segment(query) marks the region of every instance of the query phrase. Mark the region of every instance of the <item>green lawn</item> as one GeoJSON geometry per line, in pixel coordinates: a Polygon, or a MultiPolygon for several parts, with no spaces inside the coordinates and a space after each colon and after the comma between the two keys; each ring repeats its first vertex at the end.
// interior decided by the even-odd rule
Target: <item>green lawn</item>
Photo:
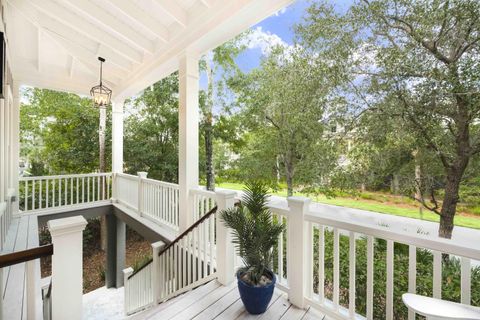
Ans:
{"type": "MultiPolygon", "coordinates": [[[[436,214],[424,209],[421,216],[418,208],[406,208],[389,204],[385,204],[377,202],[367,201],[360,199],[346,198],[342,197],[328,198],[322,195],[314,197],[299,193],[294,194],[296,195],[309,197],[316,202],[346,207],[359,209],[393,215],[413,218],[430,221],[438,222],[440,218],[436,214]]],[[[480,218],[464,216],[457,216],[455,218],[455,225],[460,226],[478,229],[480,229],[480,218]]],[[[243,184],[239,183],[225,182],[218,184],[218,187],[231,189],[234,190],[243,190],[243,184]]],[[[287,193],[286,190],[281,190],[271,193],[275,195],[286,197],[287,193]]]]}

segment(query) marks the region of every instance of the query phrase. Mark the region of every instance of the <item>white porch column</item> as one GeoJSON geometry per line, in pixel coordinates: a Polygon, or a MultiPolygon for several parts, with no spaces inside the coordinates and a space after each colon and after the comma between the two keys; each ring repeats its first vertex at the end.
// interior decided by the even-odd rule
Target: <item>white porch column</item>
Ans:
{"type": "Polygon", "coordinates": [[[180,232],[186,230],[193,222],[193,202],[188,191],[198,187],[199,171],[199,132],[199,72],[198,67],[199,59],[197,54],[185,53],[180,57],[179,76],[179,159],[178,163],[179,167],[179,222],[180,232]]]}
{"type": "Polygon", "coordinates": [[[6,107],[7,103],[6,103],[5,99],[0,99],[0,203],[4,202],[5,200],[7,185],[6,168],[5,169],[6,159],[6,153],[5,149],[6,141],[6,134],[5,130],[6,126],[6,107]]]}
{"type": "Polygon", "coordinates": [[[20,129],[20,88],[19,84],[14,82],[12,89],[13,93],[13,104],[11,120],[11,168],[10,168],[12,180],[11,188],[15,189],[16,200],[13,204],[13,214],[18,213],[19,195],[19,174],[20,152],[20,137],[19,133],[20,129]]]}
{"type": "Polygon", "coordinates": [[[54,253],[52,257],[52,319],[55,320],[69,319],[73,320],[82,319],[83,277],[83,265],[82,258],[83,254],[82,239],[82,233],[87,223],[85,219],[81,216],[76,216],[67,218],[52,220],[48,221],[48,226],[54,247],[54,253]]]}
{"type": "Polygon", "coordinates": [[[124,102],[116,102],[112,101],[112,173],[123,173],[123,126],[124,116],[123,112],[124,108],[124,102]]]}
{"type": "Polygon", "coordinates": [[[235,273],[234,267],[235,256],[235,252],[232,240],[231,230],[226,227],[223,221],[218,214],[222,210],[233,208],[236,192],[234,191],[221,190],[223,191],[216,191],[217,212],[216,223],[217,236],[216,247],[217,252],[216,252],[218,280],[222,285],[227,285],[234,281],[235,273]]]}
{"type": "Polygon", "coordinates": [[[311,273],[307,266],[306,251],[311,250],[311,246],[307,247],[308,240],[311,235],[308,231],[305,225],[304,217],[308,212],[310,203],[310,199],[302,197],[290,197],[287,199],[290,210],[290,214],[288,218],[287,230],[288,244],[287,275],[290,289],[289,294],[289,299],[292,304],[300,308],[304,308],[304,297],[306,289],[306,283],[307,275],[311,278],[311,273]]]}

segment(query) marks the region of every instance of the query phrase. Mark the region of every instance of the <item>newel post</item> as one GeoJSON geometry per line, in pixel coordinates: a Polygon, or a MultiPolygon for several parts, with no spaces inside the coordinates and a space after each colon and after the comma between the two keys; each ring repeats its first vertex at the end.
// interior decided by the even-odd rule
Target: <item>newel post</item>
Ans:
{"type": "Polygon", "coordinates": [[[310,199],[302,197],[288,197],[288,205],[290,209],[290,214],[288,218],[287,231],[288,242],[287,247],[287,275],[290,289],[289,292],[289,299],[292,304],[300,308],[304,308],[304,297],[306,290],[306,254],[305,254],[308,237],[304,219],[305,215],[308,211],[310,203],[310,199]]]}
{"type": "Polygon", "coordinates": [[[124,277],[124,311],[125,315],[129,315],[130,305],[130,284],[128,278],[132,275],[134,271],[132,267],[128,267],[128,268],[122,270],[124,277]]]}
{"type": "Polygon", "coordinates": [[[52,257],[52,320],[58,320],[65,319],[78,320],[82,319],[83,275],[83,259],[82,236],[83,232],[88,222],[81,216],[76,216],[67,218],[52,220],[48,221],[48,226],[54,247],[54,253],[52,257]]]}
{"type": "Polygon", "coordinates": [[[153,301],[153,306],[159,303],[164,283],[163,277],[161,277],[161,272],[162,272],[159,259],[159,255],[160,251],[165,247],[165,242],[159,241],[151,244],[152,248],[152,260],[153,258],[152,267],[152,275],[151,279],[152,283],[153,301]]]}
{"type": "Polygon", "coordinates": [[[234,247],[232,241],[231,231],[227,228],[218,213],[223,210],[234,207],[234,199],[237,192],[231,191],[223,190],[221,191],[216,191],[217,212],[216,215],[216,228],[217,234],[216,247],[217,251],[216,253],[218,281],[223,285],[227,285],[234,280],[234,262],[235,256],[234,247]]]}
{"type": "Polygon", "coordinates": [[[148,174],[147,172],[137,172],[138,178],[138,199],[137,208],[139,216],[142,216],[143,206],[143,186],[142,179],[146,179],[148,174]]]}

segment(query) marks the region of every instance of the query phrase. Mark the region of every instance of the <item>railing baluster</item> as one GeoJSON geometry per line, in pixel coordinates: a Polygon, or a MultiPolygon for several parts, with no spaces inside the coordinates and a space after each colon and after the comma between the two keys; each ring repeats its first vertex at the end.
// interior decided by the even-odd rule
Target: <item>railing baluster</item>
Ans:
{"type": "Polygon", "coordinates": [[[64,191],[65,201],[65,205],[69,204],[68,203],[68,185],[67,178],[65,178],[64,191]]]}
{"type": "Polygon", "coordinates": [[[76,181],[76,204],[77,204],[81,203],[79,201],[79,179],[77,176],[76,181]]]}
{"type": "Polygon", "coordinates": [[[386,320],[393,320],[393,297],[394,263],[394,242],[391,240],[387,240],[387,245],[386,268],[387,273],[386,294],[386,320]]]}
{"type": "Polygon", "coordinates": [[[42,191],[43,191],[42,184],[43,180],[41,179],[39,179],[39,205],[38,209],[42,209],[42,200],[43,202],[42,191]]]}
{"type": "Polygon", "coordinates": [[[49,208],[50,207],[49,202],[49,189],[50,179],[47,179],[46,182],[46,208],[49,208]]]}
{"type": "MultiPolygon", "coordinates": [[[[277,260],[278,258],[278,277],[279,282],[282,282],[284,277],[283,270],[283,233],[282,231],[279,235],[279,239],[277,247],[278,255],[277,260]]],[[[283,224],[283,219],[281,215],[277,215],[278,223],[283,224]]]]}
{"type": "Polygon", "coordinates": [[[74,196],[73,187],[73,178],[74,177],[70,178],[70,205],[73,205],[74,203],[73,198],[74,198],[73,194],[74,196]]]}
{"type": "Polygon", "coordinates": [[[442,283],[441,285],[442,279],[442,257],[441,253],[437,251],[433,251],[433,259],[434,257],[433,264],[433,297],[439,299],[441,299],[442,283]]]}
{"type": "Polygon", "coordinates": [[[469,305],[471,304],[471,260],[467,258],[462,257],[461,260],[461,303],[469,305]]]}
{"type": "Polygon", "coordinates": [[[33,180],[32,183],[32,210],[35,210],[35,188],[36,180],[33,180]]]}
{"type": "Polygon", "coordinates": [[[334,261],[333,270],[333,301],[335,309],[337,310],[339,306],[339,284],[340,280],[339,261],[339,232],[337,228],[333,228],[333,238],[334,236],[333,243],[334,243],[333,250],[333,257],[334,261]]]}
{"type": "Polygon", "coordinates": [[[56,195],[56,186],[55,179],[52,179],[52,207],[56,207],[55,197],[56,195]]]}
{"type": "Polygon", "coordinates": [[[373,296],[374,290],[373,292],[374,276],[374,240],[373,236],[368,235],[367,238],[367,294],[366,292],[367,300],[366,308],[367,310],[367,320],[373,320],[373,296]]]}
{"type": "MultiPolygon", "coordinates": [[[[416,247],[411,245],[409,247],[409,262],[408,283],[408,292],[411,293],[416,293],[416,271],[417,273],[416,264],[416,247]]],[[[408,315],[408,319],[411,320],[415,320],[415,312],[409,310],[408,315]]]]}
{"type": "Polygon", "coordinates": [[[320,303],[323,304],[325,299],[324,295],[325,277],[325,270],[324,266],[325,252],[324,229],[324,225],[318,225],[318,234],[319,232],[318,239],[319,248],[318,275],[319,282],[318,285],[318,291],[320,303]]]}
{"type": "Polygon", "coordinates": [[[356,267],[356,246],[355,233],[350,230],[349,237],[349,314],[351,319],[355,319],[355,310],[356,306],[355,303],[356,277],[355,271],[356,267]]]}

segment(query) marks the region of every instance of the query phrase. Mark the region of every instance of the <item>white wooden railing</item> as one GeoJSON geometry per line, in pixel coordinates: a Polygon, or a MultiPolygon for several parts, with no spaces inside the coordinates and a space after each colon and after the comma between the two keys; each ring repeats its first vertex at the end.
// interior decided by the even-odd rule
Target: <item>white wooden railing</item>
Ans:
{"type": "MultiPolygon", "coordinates": [[[[469,246],[462,243],[420,234],[408,234],[393,230],[386,226],[355,223],[325,216],[320,212],[310,212],[308,199],[291,198],[283,203],[276,202],[270,206],[275,219],[282,217],[282,221],[287,227],[286,235],[282,235],[276,252],[277,258],[274,269],[279,279],[278,286],[288,292],[290,301],[299,306],[314,306],[334,319],[375,319],[379,316],[388,320],[396,319],[394,309],[403,306],[394,304],[394,289],[399,279],[394,279],[396,243],[408,246],[408,273],[400,276],[408,280],[408,291],[415,293],[417,286],[417,252],[423,250],[433,255],[432,269],[433,297],[442,298],[442,276],[455,278],[456,274],[446,275],[442,263],[442,254],[450,254],[449,259],[460,259],[460,265],[461,303],[470,304],[472,283],[471,277],[472,261],[480,261],[480,247],[473,243],[469,246]],[[356,276],[357,245],[361,240],[366,247],[366,274],[366,291],[362,297],[357,297],[356,285],[358,280],[356,276]],[[348,286],[341,287],[341,245],[348,244],[348,286]],[[385,315],[374,314],[374,304],[380,303],[379,297],[374,297],[374,286],[385,286],[385,315]],[[386,249],[385,260],[379,261],[374,254],[375,250],[379,250],[375,244],[377,240],[384,241],[386,249]],[[385,267],[386,280],[383,284],[374,279],[374,268],[378,269],[378,265],[385,267]],[[366,314],[359,314],[356,309],[356,299],[366,299],[366,314]],[[332,261],[326,261],[326,248],[333,250],[332,261]],[[326,278],[327,273],[333,275],[328,282],[326,278]],[[342,303],[341,296],[348,302],[342,303]]],[[[410,311],[407,318],[415,320],[415,315],[410,311]]]]}
{"type": "Polygon", "coordinates": [[[214,207],[216,206],[216,197],[215,192],[203,189],[197,188],[199,189],[192,189],[190,192],[193,199],[194,206],[193,207],[193,221],[197,221],[199,219],[208,212],[214,207]]]}
{"type": "Polygon", "coordinates": [[[132,268],[124,269],[125,301],[125,313],[129,315],[152,305],[162,302],[209,281],[216,277],[217,263],[216,259],[217,251],[215,230],[216,224],[216,206],[195,223],[172,242],[165,247],[163,243],[153,245],[152,259],[134,273],[132,268]]]}
{"type": "Polygon", "coordinates": [[[140,180],[141,184],[140,199],[140,210],[141,214],[178,231],[179,219],[179,185],[146,178],[140,180]]]}
{"type": "Polygon", "coordinates": [[[96,173],[92,174],[60,175],[54,176],[20,177],[19,203],[21,211],[25,212],[45,210],[66,206],[81,205],[109,200],[111,196],[111,184],[112,173],[96,173]]]}
{"type": "Polygon", "coordinates": [[[138,212],[139,215],[149,219],[156,223],[169,227],[175,231],[178,231],[179,219],[179,188],[177,184],[169,183],[147,178],[147,173],[139,172],[136,176],[127,174],[119,173],[115,174],[115,195],[116,201],[138,212]]]}

